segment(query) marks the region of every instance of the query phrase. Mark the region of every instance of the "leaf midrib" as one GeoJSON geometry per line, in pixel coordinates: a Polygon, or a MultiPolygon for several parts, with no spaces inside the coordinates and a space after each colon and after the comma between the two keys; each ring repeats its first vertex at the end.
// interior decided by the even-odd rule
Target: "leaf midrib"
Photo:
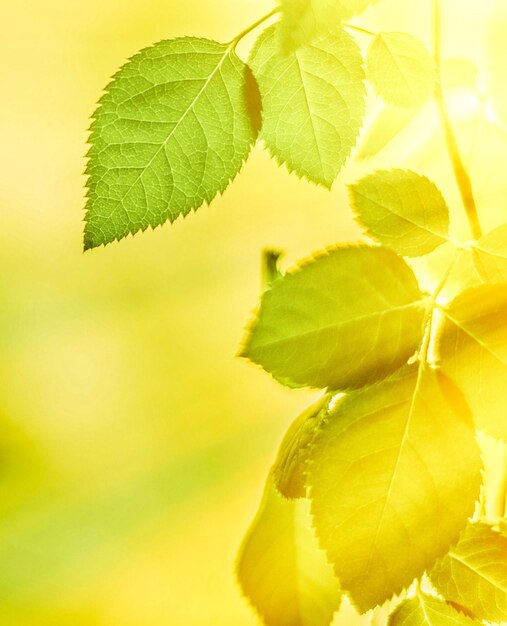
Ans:
{"type": "Polygon", "coordinates": [[[165,140],[163,141],[145,166],[141,168],[141,172],[139,174],[123,195],[118,199],[118,203],[123,204],[125,199],[141,179],[145,173],[151,166],[154,161],[160,153],[165,147],[173,136],[181,124],[193,109],[214,77],[220,70],[225,60],[229,55],[233,48],[232,44],[225,48],[224,52],[216,66],[210,74],[199,91],[185,110],[179,120],[171,130],[165,140]]]}
{"type": "Polygon", "coordinates": [[[388,207],[384,204],[366,195],[357,188],[353,188],[353,192],[362,198],[396,217],[400,220],[418,229],[426,232],[440,239],[444,242],[450,241],[448,236],[442,233],[436,231],[426,225],[419,224],[416,221],[405,216],[388,207]]]}
{"type": "Polygon", "coordinates": [[[381,317],[392,312],[402,311],[406,309],[424,307],[427,302],[428,298],[423,298],[413,302],[373,312],[359,316],[350,318],[346,320],[338,321],[310,330],[293,334],[282,338],[255,344],[255,349],[260,349],[267,348],[288,342],[290,342],[335,328],[338,330],[341,327],[354,322],[361,322],[365,320],[370,320],[376,317],[381,317]]]}
{"type": "Polygon", "coordinates": [[[449,556],[460,564],[467,569],[489,584],[495,589],[507,594],[507,585],[503,586],[480,571],[479,566],[475,567],[471,564],[467,563],[465,557],[461,558],[453,551],[451,551],[449,556]]]}

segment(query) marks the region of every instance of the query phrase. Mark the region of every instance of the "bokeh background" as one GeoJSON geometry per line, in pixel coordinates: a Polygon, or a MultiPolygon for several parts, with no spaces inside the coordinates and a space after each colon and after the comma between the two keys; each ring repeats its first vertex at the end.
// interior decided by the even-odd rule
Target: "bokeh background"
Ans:
{"type": "MultiPolygon", "coordinates": [[[[221,198],[186,219],[101,249],[82,254],[83,178],[86,131],[93,108],[110,76],[132,53],[160,39],[189,34],[227,40],[274,5],[269,0],[29,0],[1,3],[0,110],[0,337],[0,624],[12,626],[209,626],[254,626],[257,622],[237,588],[233,573],[236,550],[259,502],[264,480],[282,435],[293,417],[316,396],[310,391],[286,391],[257,368],[234,357],[260,291],[260,260],[263,247],[285,250],[285,266],[329,244],[360,237],[347,206],[345,184],[377,166],[408,166],[428,174],[443,188],[454,212],[456,234],[463,230],[459,202],[431,106],[376,159],[348,166],[330,193],[287,174],[258,145],[241,174],[221,198]]],[[[480,117],[480,101],[471,89],[458,89],[449,100],[473,178],[485,226],[505,221],[505,137],[490,114],[480,117]]],[[[483,61],[484,33],[493,2],[443,0],[446,25],[445,56],[483,61]]],[[[408,30],[430,43],[428,0],[383,0],[356,22],[373,29],[408,30]]]]}

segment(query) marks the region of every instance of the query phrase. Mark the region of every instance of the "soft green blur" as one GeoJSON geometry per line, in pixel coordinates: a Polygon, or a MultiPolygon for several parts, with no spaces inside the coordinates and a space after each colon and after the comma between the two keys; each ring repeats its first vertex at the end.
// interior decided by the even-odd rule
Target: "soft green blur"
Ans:
{"type": "MultiPolygon", "coordinates": [[[[307,391],[286,391],[255,367],[234,357],[260,290],[262,248],[285,249],[284,265],[334,242],[358,238],[358,231],[347,208],[345,183],[376,166],[409,165],[433,176],[457,211],[461,210],[438,135],[428,148],[420,144],[429,132],[421,127],[385,155],[344,173],[330,193],[286,174],[259,147],[225,195],[185,220],[82,255],[83,158],[90,115],[108,78],[137,50],[163,38],[189,34],[227,40],[273,6],[271,0],[30,0],[2,3],[0,130],[0,260],[2,269],[0,403],[0,624],[12,626],[159,626],[251,626],[257,622],[235,586],[233,567],[237,547],[256,509],[266,475],[281,436],[294,415],[315,396],[307,391]]],[[[379,0],[379,8],[369,11],[369,27],[411,31],[428,41],[428,1],[379,0]]],[[[449,56],[475,55],[480,49],[483,10],[448,1],[448,22],[454,25],[448,48],[449,56]]],[[[471,171],[488,178],[479,184],[479,202],[501,212],[505,203],[492,201],[496,172],[476,157],[471,171]]],[[[481,134],[466,118],[463,139],[491,155],[490,142],[504,159],[505,145],[497,134],[481,134]]],[[[483,221],[491,226],[500,220],[492,213],[483,221]]],[[[465,106],[458,100],[455,115],[465,106]]]]}

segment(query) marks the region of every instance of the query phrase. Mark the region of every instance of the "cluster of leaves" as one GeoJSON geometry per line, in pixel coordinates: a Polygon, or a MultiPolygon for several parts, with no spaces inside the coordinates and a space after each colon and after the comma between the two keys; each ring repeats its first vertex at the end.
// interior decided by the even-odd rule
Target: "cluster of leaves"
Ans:
{"type": "MultiPolygon", "coordinates": [[[[242,353],[286,386],[324,389],[324,397],[291,425],[269,478],[261,508],[244,542],[238,562],[238,574],[243,590],[268,626],[327,626],[345,594],[362,613],[400,596],[387,619],[390,626],[462,625],[507,619],[507,536],[503,520],[486,520],[478,504],[481,488],[481,459],[476,430],[507,442],[507,384],[507,224],[466,245],[451,240],[449,206],[434,182],[408,169],[375,172],[350,187],[351,207],[371,244],[342,245],[320,252],[288,274],[275,276],[263,295],[257,317],[248,332],[242,353]],[[421,288],[411,262],[442,247],[450,249],[448,266],[429,294],[421,288]],[[464,260],[477,271],[477,284],[446,300],[446,287],[464,260]]],[[[351,34],[363,30],[343,22],[373,3],[368,0],[281,0],[281,20],[260,33],[246,65],[236,54],[236,45],[249,29],[227,44],[191,37],[162,42],[137,54],[117,73],[102,99],[91,128],[85,248],[95,247],[184,215],[223,192],[242,166],[258,137],[276,160],[312,182],[330,187],[354,148],[365,118],[366,81],[404,123],[431,97],[438,70],[424,45],[408,34],[389,32],[371,35],[365,61],[351,34]]]]}

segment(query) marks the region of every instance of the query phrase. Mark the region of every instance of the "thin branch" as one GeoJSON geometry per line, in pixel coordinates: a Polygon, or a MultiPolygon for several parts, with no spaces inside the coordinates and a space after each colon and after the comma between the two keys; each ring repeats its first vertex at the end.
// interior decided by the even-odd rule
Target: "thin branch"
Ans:
{"type": "Polygon", "coordinates": [[[231,46],[235,47],[242,39],[259,26],[269,19],[275,15],[280,11],[280,7],[275,7],[275,8],[239,33],[230,43],[231,46]]]}
{"type": "Polygon", "coordinates": [[[471,181],[465,166],[459,149],[446,104],[441,78],[441,17],[440,0],[433,0],[433,22],[434,56],[437,73],[435,91],[435,95],[445,136],[446,144],[456,180],[470,226],[473,238],[478,240],[482,235],[482,230],[479,219],[471,181]]]}
{"type": "Polygon", "coordinates": [[[374,37],[377,35],[373,32],[358,26],[352,24],[344,23],[343,26],[344,28],[355,31],[359,33],[364,34],[370,37],[374,37]]]}

